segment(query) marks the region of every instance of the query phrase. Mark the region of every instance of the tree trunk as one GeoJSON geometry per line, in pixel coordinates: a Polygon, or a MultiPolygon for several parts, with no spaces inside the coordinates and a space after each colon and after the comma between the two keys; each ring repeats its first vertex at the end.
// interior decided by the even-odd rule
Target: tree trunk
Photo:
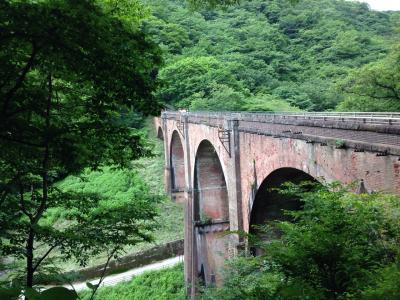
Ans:
{"type": "Polygon", "coordinates": [[[34,232],[32,228],[29,229],[28,237],[26,245],[27,266],[27,268],[26,287],[32,287],[33,285],[33,276],[34,272],[33,268],[33,256],[34,236],[34,232]]]}
{"type": "Polygon", "coordinates": [[[52,86],[52,77],[51,72],[48,76],[48,93],[49,91],[48,99],[45,111],[45,117],[44,142],[45,148],[42,165],[42,195],[40,205],[36,212],[35,216],[31,221],[27,242],[26,246],[27,264],[27,282],[26,287],[33,287],[33,277],[34,273],[39,265],[40,261],[34,267],[33,260],[33,250],[35,234],[33,226],[38,223],[44,212],[48,201],[48,175],[49,161],[50,159],[49,154],[50,154],[48,133],[50,128],[50,115],[52,96],[53,91],[52,86]]]}

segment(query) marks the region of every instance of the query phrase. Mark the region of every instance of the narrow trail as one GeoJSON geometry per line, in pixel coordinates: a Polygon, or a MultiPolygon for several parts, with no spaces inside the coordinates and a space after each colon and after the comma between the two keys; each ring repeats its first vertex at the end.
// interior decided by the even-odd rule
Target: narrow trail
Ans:
{"type": "MultiPolygon", "coordinates": [[[[112,286],[122,282],[130,281],[134,277],[146,271],[157,270],[165,268],[171,267],[183,261],[183,256],[176,256],[178,257],[171,258],[164,260],[151,264],[138,268],[132,269],[128,271],[121,273],[107,276],[103,281],[99,287],[108,286],[112,286]]],[[[77,282],[72,284],[74,288],[77,292],[88,288],[85,282],[77,282]]],[[[96,279],[88,281],[93,285],[98,284],[99,279],[96,279]]],[[[65,287],[70,288],[72,285],[65,285],[65,287]]]]}

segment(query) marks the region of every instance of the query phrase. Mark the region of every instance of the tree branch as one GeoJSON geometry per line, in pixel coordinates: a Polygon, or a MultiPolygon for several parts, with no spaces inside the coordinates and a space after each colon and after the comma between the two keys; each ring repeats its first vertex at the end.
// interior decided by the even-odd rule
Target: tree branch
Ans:
{"type": "Polygon", "coordinates": [[[31,223],[33,222],[33,215],[27,211],[25,204],[24,196],[24,192],[22,183],[19,179],[19,184],[20,202],[20,207],[23,213],[30,219],[31,223]]]}
{"type": "Polygon", "coordinates": [[[96,284],[94,288],[92,291],[91,298],[90,296],[89,300],[93,300],[94,298],[94,296],[97,290],[100,286],[100,285],[104,279],[107,269],[108,266],[110,261],[114,255],[117,251],[117,250],[115,247],[111,252],[107,259],[107,261],[103,268],[102,273],[100,277],[99,281],[97,285],[96,284]]]}
{"type": "Polygon", "coordinates": [[[20,75],[17,79],[15,84],[4,96],[4,101],[2,111],[2,115],[5,116],[12,98],[18,89],[22,86],[23,82],[24,81],[27,74],[32,67],[37,53],[37,48],[35,42],[32,42],[32,51],[30,56],[25,66],[22,70],[20,75]]]}
{"type": "Polygon", "coordinates": [[[346,93],[358,96],[365,97],[369,97],[374,99],[387,100],[391,100],[394,98],[390,96],[381,96],[373,94],[363,93],[352,91],[346,91],[346,93]]]}
{"type": "Polygon", "coordinates": [[[2,204],[5,200],[8,194],[9,194],[9,190],[7,189],[3,189],[1,192],[0,201],[0,205],[2,205],[2,204]]]}
{"type": "Polygon", "coordinates": [[[6,136],[1,136],[0,134],[0,140],[5,140],[11,142],[13,142],[24,145],[29,146],[43,148],[44,146],[45,145],[39,144],[38,144],[26,141],[16,139],[6,136]]]}
{"type": "Polygon", "coordinates": [[[2,189],[0,193],[1,194],[0,199],[0,205],[4,202],[7,196],[10,192],[10,190],[9,186],[15,181],[19,178],[20,174],[19,172],[18,174],[13,177],[9,182],[5,183],[3,188],[2,189]]]}
{"type": "Polygon", "coordinates": [[[44,259],[47,257],[56,246],[57,245],[52,245],[54,246],[51,246],[43,256],[38,260],[33,268],[33,272],[35,272],[44,259]]]}
{"type": "Polygon", "coordinates": [[[379,87],[383,89],[385,89],[392,93],[393,95],[392,99],[393,98],[395,98],[400,100],[400,95],[399,95],[397,90],[392,86],[386,85],[382,83],[378,82],[378,80],[375,80],[375,84],[379,87]]]}
{"type": "Polygon", "coordinates": [[[43,160],[42,165],[43,170],[42,171],[42,182],[43,186],[42,191],[42,197],[40,205],[36,213],[35,218],[35,223],[37,223],[41,217],[45,209],[47,203],[48,197],[48,171],[50,155],[49,137],[50,123],[50,114],[52,98],[53,89],[52,82],[52,75],[53,74],[49,73],[48,78],[48,93],[49,91],[48,97],[45,114],[45,121],[44,142],[45,148],[43,160]]]}

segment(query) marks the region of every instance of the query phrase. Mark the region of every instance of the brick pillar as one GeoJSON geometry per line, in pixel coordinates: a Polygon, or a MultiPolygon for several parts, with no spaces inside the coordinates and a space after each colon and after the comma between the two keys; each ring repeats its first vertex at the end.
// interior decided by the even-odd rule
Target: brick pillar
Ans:
{"type": "MultiPolygon", "coordinates": [[[[228,191],[229,195],[229,210],[230,226],[230,230],[238,231],[243,230],[242,201],[241,178],[240,153],[239,125],[239,120],[235,119],[226,119],[227,127],[230,131],[230,136],[231,162],[230,171],[227,180],[231,181],[229,182],[230,190],[228,191]]],[[[236,234],[231,235],[229,250],[229,255],[232,256],[237,254],[237,250],[243,243],[243,237],[240,237],[236,234]]]]}
{"type": "Polygon", "coordinates": [[[186,290],[187,295],[194,299],[195,295],[195,291],[194,287],[197,275],[194,273],[196,269],[194,255],[194,246],[193,207],[193,192],[191,171],[190,146],[189,132],[188,115],[182,113],[182,119],[184,124],[183,128],[184,128],[183,136],[184,140],[183,147],[184,147],[185,185],[184,198],[185,196],[185,214],[184,225],[185,229],[184,234],[184,274],[186,290]]]}
{"type": "Polygon", "coordinates": [[[164,177],[164,182],[165,192],[169,195],[171,195],[171,178],[170,153],[168,138],[168,135],[167,118],[166,114],[162,113],[161,118],[161,122],[164,135],[164,154],[165,158],[164,177]]]}

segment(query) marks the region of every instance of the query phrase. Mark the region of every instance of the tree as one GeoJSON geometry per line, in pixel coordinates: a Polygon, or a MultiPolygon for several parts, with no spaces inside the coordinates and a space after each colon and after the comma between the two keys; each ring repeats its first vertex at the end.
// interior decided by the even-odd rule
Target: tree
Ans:
{"type": "Polygon", "coordinates": [[[173,104],[180,106],[189,107],[192,101],[199,98],[210,98],[216,86],[230,87],[239,92],[246,93],[246,90],[242,87],[241,82],[238,82],[228,68],[219,61],[213,57],[190,57],[179,60],[163,69],[160,73],[159,79],[163,84],[158,91],[158,97],[166,103],[173,104]]]}
{"type": "MultiPolygon", "coordinates": [[[[218,7],[222,6],[223,7],[235,5],[239,4],[245,1],[239,0],[188,0],[189,4],[190,4],[195,7],[209,7],[213,8],[214,7],[218,7]]],[[[301,0],[282,0],[293,4],[297,3],[301,0]]],[[[250,1],[252,0],[247,0],[250,1]]]]}
{"type": "Polygon", "coordinates": [[[400,237],[398,213],[400,209],[398,196],[375,193],[358,195],[350,192],[347,188],[334,183],[326,187],[316,186],[310,190],[308,184],[288,185],[280,192],[290,197],[299,196],[303,203],[303,209],[298,211],[286,211],[293,221],[275,221],[263,226],[263,237],[270,236],[279,228],[281,232],[281,238],[264,241],[250,236],[250,244],[262,249],[264,254],[254,257],[245,254],[231,261],[226,271],[226,279],[223,288],[206,290],[207,299],[346,299],[395,299],[399,297],[398,281],[400,237]]]}
{"type": "MultiPolygon", "coordinates": [[[[203,7],[192,12],[184,1],[159,0],[146,2],[151,8],[154,17],[145,24],[146,31],[152,34],[155,41],[162,43],[165,61],[160,78],[161,84],[157,95],[166,103],[178,106],[190,106],[192,99],[208,99],[211,91],[211,84],[224,85],[245,96],[247,104],[257,94],[271,95],[307,111],[333,110],[348,96],[342,89],[336,89],[337,85],[352,72],[368,64],[379,60],[386,56],[397,35],[397,22],[394,12],[378,12],[370,10],[366,4],[352,1],[314,0],[303,0],[294,6],[283,0],[260,1],[262,0],[242,1],[237,5],[226,6],[222,9],[209,9],[203,7]],[[218,65],[213,64],[207,73],[215,75],[216,80],[201,77],[196,71],[201,67],[208,68],[212,59],[218,61],[218,65]],[[219,74],[227,75],[227,80],[221,80],[219,74]],[[180,83],[184,87],[177,93],[180,83]],[[176,75],[183,72],[184,76],[176,75]],[[193,67],[196,60],[197,67],[193,67]]],[[[245,110],[250,106],[246,105],[239,108],[245,110]]],[[[199,4],[207,1],[193,1],[199,4]]]]}
{"type": "Polygon", "coordinates": [[[340,84],[340,88],[346,92],[349,98],[339,106],[342,110],[346,109],[363,111],[378,110],[400,111],[400,55],[398,44],[387,56],[379,61],[368,64],[354,71],[340,84]]]}
{"type": "Polygon", "coordinates": [[[240,3],[240,0],[188,0],[189,4],[193,6],[194,7],[209,7],[224,6],[228,6],[235,5],[240,3]]]}
{"type": "Polygon", "coordinates": [[[35,283],[35,273],[54,250],[59,250],[65,259],[73,257],[84,264],[89,256],[104,250],[109,252],[109,258],[117,255],[123,244],[132,244],[149,239],[149,232],[153,227],[152,219],[155,215],[152,199],[144,192],[131,196],[135,200],[129,204],[107,202],[96,194],[79,192],[61,192],[55,185],[56,181],[68,174],[76,174],[85,168],[99,169],[104,165],[125,166],[133,158],[149,153],[149,149],[141,133],[120,121],[121,115],[133,110],[145,114],[158,112],[159,106],[152,94],[156,86],[155,77],[161,60],[159,48],[137,29],[135,18],[124,4],[132,4],[136,1],[53,0],[45,1],[9,1],[0,1],[0,141],[0,254],[26,259],[26,287],[32,287],[35,283]],[[64,209],[69,223],[56,226],[47,220],[51,209],[64,209]],[[48,247],[43,254],[35,250],[40,242],[48,247]]]}
{"type": "Polygon", "coordinates": [[[159,45],[165,48],[165,52],[172,54],[181,54],[183,47],[189,43],[188,33],[184,29],[179,26],[175,24],[171,24],[159,19],[154,18],[149,18],[144,22],[143,27],[147,34],[153,36],[153,41],[159,45]]]}
{"type": "Polygon", "coordinates": [[[283,100],[268,94],[257,94],[256,96],[248,98],[245,102],[244,107],[246,111],[256,111],[260,112],[262,111],[271,112],[284,112],[301,111],[296,107],[291,105],[287,102],[283,100]]]}
{"type": "Polygon", "coordinates": [[[225,85],[219,84],[215,84],[211,85],[212,89],[208,97],[204,97],[203,93],[194,94],[190,106],[190,110],[199,111],[240,111],[243,106],[244,101],[245,97],[243,93],[235,91],[235,90],[225,85]]]}

